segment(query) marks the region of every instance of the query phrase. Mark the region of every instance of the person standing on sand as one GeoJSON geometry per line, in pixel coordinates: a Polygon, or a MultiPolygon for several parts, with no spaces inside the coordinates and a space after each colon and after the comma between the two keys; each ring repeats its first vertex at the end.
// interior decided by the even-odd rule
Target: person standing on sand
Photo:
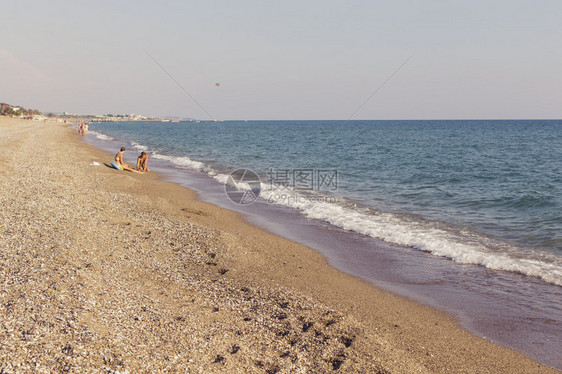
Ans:
{"type": "Polygon", "coordinates": [[[143,151],[137,160],[137,170],[149,172],[150,171],[147,165],[148,159],[148,155],[143,151]]]}
{"type": "Polygon", "coordinates": [[[126,150],[125,147],[121,147],[120,152],[118,152],[115,156],[114,160],[116,164],[117,164],[124,170],[140,173],[140,171],[135,170],[129,167],[123,160],[123,154],[125,151],[126,150]]]}

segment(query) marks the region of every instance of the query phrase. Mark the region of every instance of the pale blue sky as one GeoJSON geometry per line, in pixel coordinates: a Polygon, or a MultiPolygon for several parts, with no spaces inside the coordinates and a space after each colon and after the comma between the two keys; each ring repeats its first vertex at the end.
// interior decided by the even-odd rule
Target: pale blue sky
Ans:
{"type": "Polygon", "coordinates": [[[145,53],[151,53],[216,119],[346,119],[412,54],[411,60],[355,115],[354,119],[562,118],[562,1],[479,0],[465,1],[444,0],[408,1],[292,1],[226,1],[65,1],[4,0],[1,6],[0,43],[0,100],[45,111],[67,111],[77,113],[137,113],[151,115],[172,115],[205,119],[207,115],[145,53]]]}

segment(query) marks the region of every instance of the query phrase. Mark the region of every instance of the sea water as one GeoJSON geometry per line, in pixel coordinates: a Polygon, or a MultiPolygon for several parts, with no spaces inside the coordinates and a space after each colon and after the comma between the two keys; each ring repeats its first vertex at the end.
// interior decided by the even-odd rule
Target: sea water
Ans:
{"type": "MultiPolygon", "coordinates": [[[[89,127],[100,140],[113,140],[147,152],[152,160],[160,160],[179,170],[194,171],[205,174],[219,183],[226,183],[233,169],[255,172],[260,180],[259,201],[272,206],[286,206],[310,222],[320,222],[388,244],[386,251],[417,251],[448,260],[455,266],[475,266],[498,272],[498,278],[510,273],[544,285],[546,305],[550,295],[559,295],[562,282],[562,121],[519,120],[499,121],[314,121],[124,122],[94,123],[89,127]]],[[[560,300],[553,300],[546,308],[554,308],[554,323],[560,328],[560,300]]]]}
{"type": "Polygon", "coordinates": [[[494,269],[518,272],[562,286],[562,121],[264,121],[230,122],[126,122],[93,124],[90,129],[114,138],[132,141],[139,150],[146,150],[152,158],[168,160],[177,167],[202,170],[222,182],[233,169],[249,169],[258,174],[263,184],[262,195],[272,203],[290,205],[312,219],[319,219],[349,230],[446,257],[458,262],[481,265],[494,269]],[[314,199],[314,193],[325,195],[314,199]]]}

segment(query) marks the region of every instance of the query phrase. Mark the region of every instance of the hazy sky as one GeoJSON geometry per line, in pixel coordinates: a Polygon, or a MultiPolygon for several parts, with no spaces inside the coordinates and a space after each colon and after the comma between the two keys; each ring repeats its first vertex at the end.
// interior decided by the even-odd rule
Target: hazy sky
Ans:
{"type": "Polygon", "coordinates": [[[3,0],[0,6],[0,101],[46,111],[100,114],[113,113],[137,113],[149,115],[170,115],[207,119],[207,114],[150,58],[149,53],[217,119],[347,119],[408,57],[413,56],[394,76],[353,118],[364,119],[562,118],[562,0],[496,0],[354,1],[314,0],[126,1],[63,0],[45,1],[3,0]]]}

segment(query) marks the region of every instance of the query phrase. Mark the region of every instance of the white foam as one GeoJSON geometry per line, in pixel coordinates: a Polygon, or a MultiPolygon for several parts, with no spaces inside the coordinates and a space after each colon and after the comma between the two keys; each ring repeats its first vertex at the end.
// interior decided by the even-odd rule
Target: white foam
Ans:
{"type": "Polygon", "coordinates": [[[148,149],[147,147],[143,145],[133,141],[131,141],[131,145],[136,149],[139,151],[147,151],[148,149]]]}
{"type": "Polygon", "coordinates": [[[217,173],[209,173],[212,177],[220,183],[222,184],[226,184],[228,180],[229,175],[225,174],[217,173]]]}
{"type": "Polygon", "coordinates": [[[96,136],[96,138],[100,140],[105,141],[115,140],[115,139],[111,137],[101,133],[94,131],[90,130],[89,133],[96,136]]]}
{"type": "MultiPolygon", "coordinates": [[[[217,173],[212,170],[206,170],[209,175],[220,183],[225,185],[227,184],[240,190],[249,191],[253,190],[256,186],[246,182],[241,181],[231,177],[231,174],[227,174],[217,173]]],[[[263,182],[260,187],[263,188],[263,182]]]]}
{"type": "Polygon", "coordinates": [[[174,165],[181,168],[185,168],[194,170],[201,171],[205,169],[205,164],[201,162],[195,161],[187,157],[171,156],[154,153],[152,156],[153,158],[168,161],[174,165]]]}
{"type": "Polygon", "coordinates": [[[489,239],[469,233],[458,232],[441,228],[430,222],[422,222],[403,218],[398,215],[389,213],[369,213],[330,202],[327,198],[322,199],[311,195],[301,196],[296,192],[290,189],[264,188],[259,196],[273,203],[287,206],[300,210],[307,218],[322,220],[338,227],[393,243],[425,251],[437,256],[448,258],[458,263],[481,265],[491,269],[514,272],[539,278],[547,282],[562,286],[562,258],[553,255],[543,254],[541,258],[537,258],[537,254],[533,251],[526,252],[525,250],[504,244],[502,247],[489,245],[489,239]],[[284,199],[278,198],[281,193],[285,195],[284,199]]]}

